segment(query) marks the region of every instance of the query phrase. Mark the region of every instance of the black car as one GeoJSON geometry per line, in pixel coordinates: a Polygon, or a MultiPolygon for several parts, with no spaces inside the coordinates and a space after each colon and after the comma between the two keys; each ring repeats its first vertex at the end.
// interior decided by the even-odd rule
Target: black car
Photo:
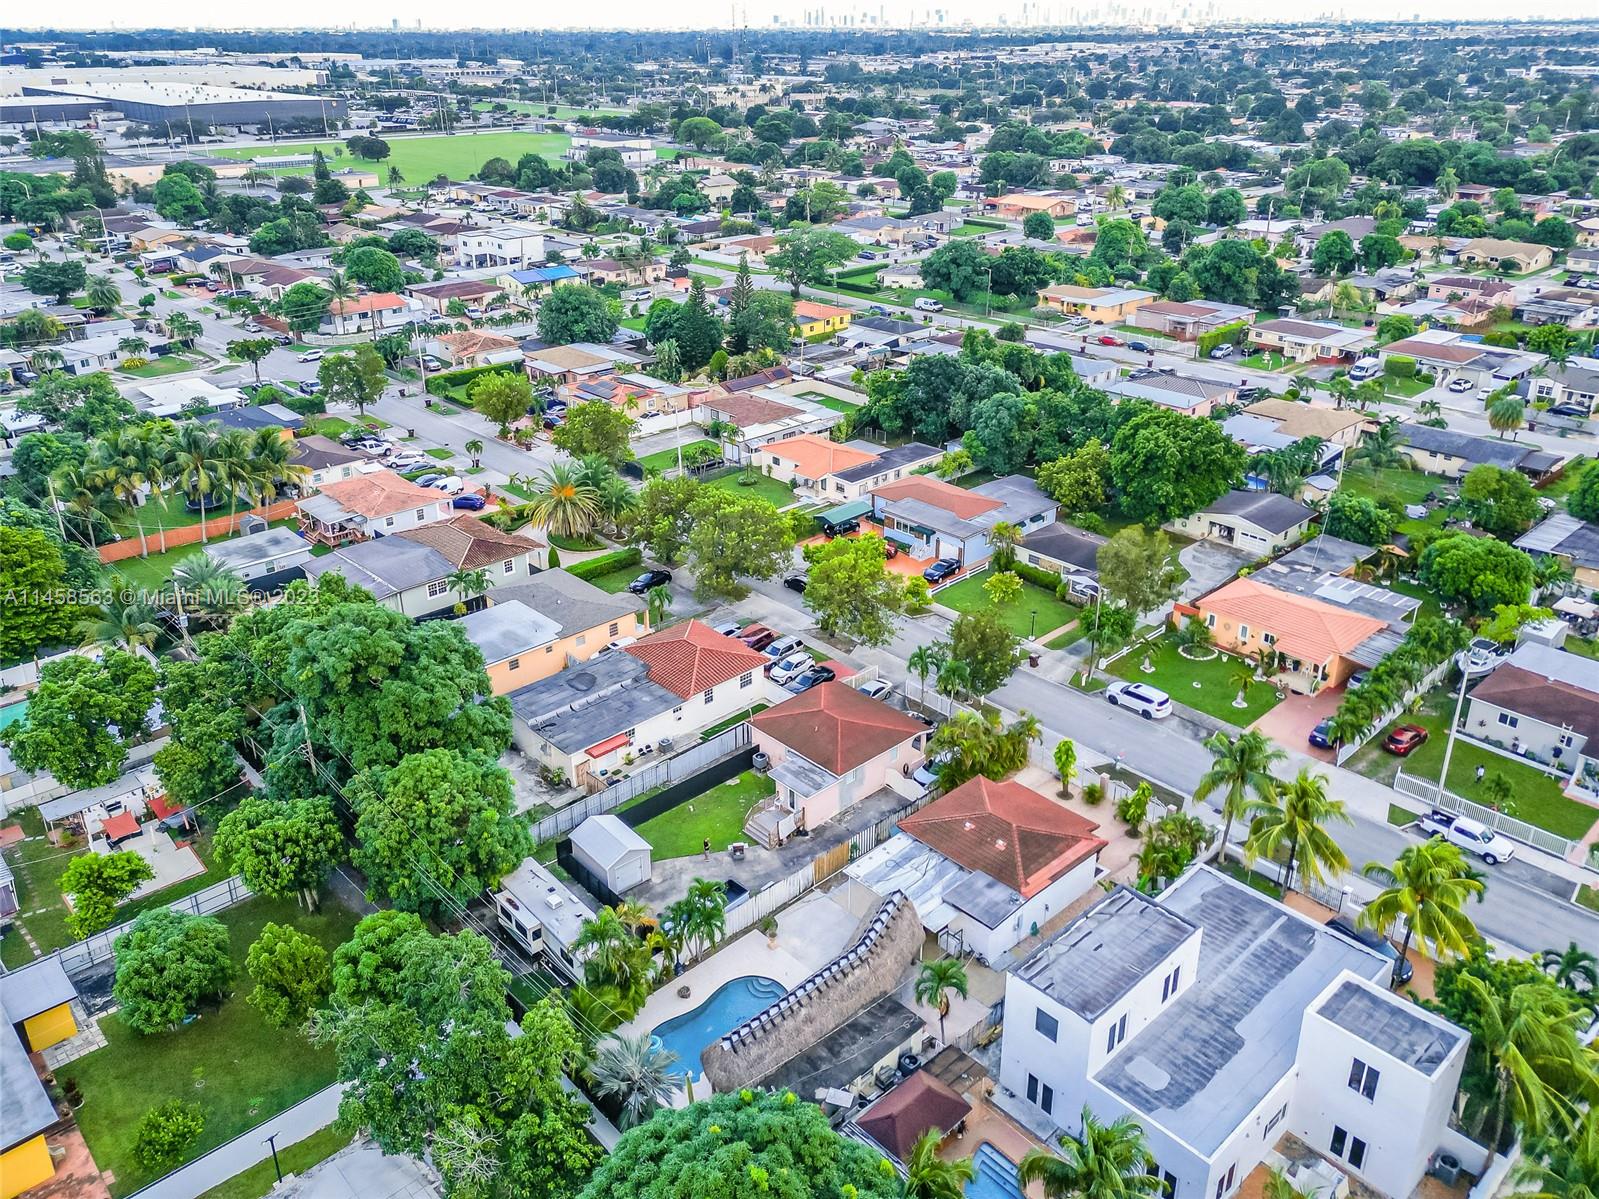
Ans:
{"type": "Polygon", "coordinates": [[[930,583],[938,583],[952,576],[960,570],[960,562],[953,558],[941,558],[923,570],[923,578],[930,583]]]}
{"type": "Polygon", "coordinates": [[[1153,352],[1149,344],[1142,341],[1134,340],[1129,340],[1126,344],[1126,348],[1139,353],[1151,353],[1153,352]]]}
{"type": "Polygon", "coordinates": [[[859,522],[855,519],[847,519],[836,522],[823,522],[823,532],[829,539],[859,532],[859,522]]]}
{"type": "Polygon", "coordinates": [[[1327,927],[1368,948],[1388,960],[1392,966],[1391,986],[1402,986],[1412,979],[1413,967],[1409,960],[1401,958],[1396,948],[1383,936],[1374,930],[1358,926],[1352,919],[1346,916],[1338,916],[1326,922],[1327,927]]]}
{"type": "Polygon", "coordinates": [[[1554,415],[1585,418],[1591,415],[1588,409],[1580,404],[1572,402],[1565,402],[1551,406],[1549,412],[1554,415]]]}
{"type": "Polygon", "coordinates": [[[643,595],[656,586],[670,583],[673,577],[670,571],[658,568],[645,571],[628,585],[628,591],[637,595],[643,595]]]}
{"type": "Polygon", "coordinates": [[[836,673],[833,668],[825,665],[818,665],[787,684],[786,689],[793,693],[798,694],[818,685],[836,679],[836,673]]]}
{"type": "Polygon", "coordinates": [[[802,574],[792,574],[785,577],[782,584],[787,588],[798,593],[802,594],[806,591],[807,580],[806,576],[802,574]]]}

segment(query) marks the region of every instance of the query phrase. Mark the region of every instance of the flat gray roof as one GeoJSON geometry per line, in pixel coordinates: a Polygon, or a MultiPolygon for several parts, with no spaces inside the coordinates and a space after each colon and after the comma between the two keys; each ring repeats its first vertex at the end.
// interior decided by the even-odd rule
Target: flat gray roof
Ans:
{"type": "Polygon", "coordinates": [[[207,545],[203,549],[208,556],[221,565],[236,569],[302,552],[309,556],[312,546],[294,530],[284,527],[270,527],[259,532],[207,545]]]}
{"type": "Polygon", "coordinates": [[[77,998],[77,992],[56,954],[38,960],[3,975],[5,1012],[12,1022],[19,1022],[77,998]]]}
{"type": "Polygon", "coordinates": [[[683,704],[684,700],[649,679],[645,662],[625,652],[604,653],[508,695],[514,715],[540,736],[569,755],[683,704]]]}
{"type": "Polygon", "coordinates": [[[1412,1004],[1384,992],[1376,992],[1351,980],[1346,980],[1317,1008],[1317,1014],[1389,1055],[1430,1076],[1435,1074],[1466,1035],[1463,1030],[1428,1019],[1412,1004]]]}
{"type": "Polygon", "coordinates": [[[307,576],[313,583],[324,573],[338,573],[349,582],[366,590],[378,601],[449,576],[455,568],[441,553],[431,547],[399,537],[386,536],[377,539],[345,545],[324,556],[312,558],[302,564],[307,576]]]}
{"type": "Polygon", "coordinates": [[[647,606],[644,600],[627,592],[609,593],[557,567],[541,572],[516,585],[495,587],[489,596],[491,605],[499,605],[514,600],[523,602],[535,611],[555,622],[563,637],[617,620],[625,615],[643,611],[647,606]]]}
{"type": "Polygon", "coordinates": [[[556,622],[517,600],[495,604],[464,616],[458,622],[463,632],[482,652],[485,662],[492,664],[545,645],[556,639],[560,631],[556,622]]]}
{"type": "Polygon", "coordinates": [[[1371,980],[1386,979],[1390,967],[1386,959],[1324,929],[1273,900],[1204,866],[1183,875],[1159,900],[1162,909],[1201,930],[1198,977],[1094,1077],[1099,1085],[1203,1154],[1213,1153],[1293,1066],[1304,1012],[1344,970],[1371,980]]]}
{"type": "Polygon", "coordinates": [[[1056,1002],[1091,1021],[1102,1014],[1198,931],[1191,922],[1148,897],[1125,887],[1118,887],[1029,957],[1016,973],[1056,1002]]]}

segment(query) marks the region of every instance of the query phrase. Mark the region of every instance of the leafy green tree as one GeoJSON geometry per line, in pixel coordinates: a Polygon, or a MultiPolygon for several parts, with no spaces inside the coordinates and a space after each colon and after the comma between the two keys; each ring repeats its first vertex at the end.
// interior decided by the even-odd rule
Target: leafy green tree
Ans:
{"type": "Polygon", "coordinates": [[[973,695],[985,695],[1002,685],[1014,670],[1019,660],[1019,640],[993,610],[985,608],[972,612],[962,612],[951,627],[950,656],[952,661],[963,664],[969,672],[969,689],[973,695]]]}
{"type": "Polygon", "coordinates": [[[1436,539],[1426,546],[1418,559],[1418,575],[1422,583],[1446,603],[1463,603],[1472,614],[1486,614],[1498,605],[1527,603],[1531,593],[1533,577],[1532,559],[1522,551],[1499,541],[1457,532],[1436,539]]]}
{"type": "Polygon", "coordinates": [[[1353,270],[1358,257],[1354,243],[1349,234],[1338,228],[1324,234],[1318,239],[1312,258],[1312,268],[1318,276],[1343,276],[1353,270]]]}
{"type": "Polygon", "coordinates": [[[1286,753],[1272,744],[1259,731],[1249,730],[1233,739],[1218,730],[1203,742],[1212,755],[1212,764],[1195,787],[1194,800],[1201,803],[1214,794],[1221,793],[1224,822],[1220,852],[1225,859],[1230,843],[1230,833],[1233,822],[1247,814],[1251,803],[1270,802],[1277,786],[1273,768],[1287,759],[1286,753]]]}
{"type": "Polygon", "coordinates": [[[570,407],[565,421],[553,432],[552,439],[556,447],[577,458],[599,455],[614,464],[634,457],[629,443],[636,423],[623,409],[602,400],[593,400],[570,407]]]}
{"type": "Polygon", "coordinates": [[[1075,780],[1078,756],[1075,744],[1070,738],[1062,738],[1057,744],[1053,752],[1052,759],[1058,775],[1062,781],[1063,791],[1075,780]]]}
{"type": "Polygon", "coordinates": [[[691,523],[684,545],[695,576],[697,598],[741,598],[748,590],[741,581],[745,578],[768,579],[778,575],[790,562],[794,539],[792,524],[773,504],[755,495],[740,495],[731,490],[706,486],[696,496],[690,513],[691,523]]]}
{"type": "Polygon", "coordinates": [[[85,297],[90,308],[98,315],[108,315],[118,307],[122,299],[121,292],[113,280],[106,276],[95,276],[89,278],[85,291],[85,297]]]}
{"type": "Polygon", "coordinates": [[[502,878],[532,851],[526,823],[516,818],[510,776],[502,767],[443,748],[408,755],[392,768],[358,774],[351,788],[357,814],[355,864],[363,871],[374,894],[386,896],[401,909],[429,913],[437,910],[443,899],[425,881],[423,874],[462,907],[502,878]]]}
{"type": "Polygon", "coordinates": [[[81,604],[70,602],[68,591],[73,585],[64,548],[59,538],[39,528],[18,528],[0,523],[0,593],[6,597],[5,620],[0,622],[0,660],[19,661],[50,647],[66,644],[86,612],[81,604]]]}
{"type": "Polygon", "coordinates": [[[1098,439],[1090,439],[1079,448],[1038,468],[1036,481],[1044,491],[1057,501],[1065,512],[1072,514],[1096,512],[1107,504],[1110,469],[1110,453],[1098,439]]]}
{"type": "Polygon", "coordinates": [[[153,200],[157,213],[163,217],[184,226],[193,226],[209,214],[204,196],[192,180],[182,174],[168,172],[157,181],[153,190],[153,200]]]}
{"type": "Polygon", "coordinates": [[[1414,317],[1400,313],[1393,313],[1379,319],[1376,329],[1379,342],[1383,344],[1404,339],[1412,336],[1418,331],[1414,317]]]}
{"type": "Polygon", "coordinates": [[[350,938],[334,950],[332,968],[332,1000],[335,1006],[344,1008],[359,1007],[369,1002],[396,1003],[403,993],[404,972],[425,957],[424,943],[435,941],[418,915],[393,909],[373,912],[358,922],[350,938]]]}
{"type": "Polygon", "coordinates": [[[1030,239],[1046,241],[1053,241],[1055,234],[1054,221],[1047,212],[1038,211],[1029,214],[1023,221],[1022,228],[1024,235],[1030,239]]]}
{"type": "Polygon", "coordinates": [[[939,1016],[941,1042],[945,1039],[944,1023],[951,1008],[951,995],[956,994],[965,999],[969,993],[969,984],[964,965],[957,959],[947,957],[921,963],[914,985],[914,994],[917,1002],[936,1009],[939,1016]]]}
{"type": "Polygon", "coordinates": [[[956,300],[964,302],[988,289],[991,268],[995,260],[986,254],[974,240],[962,238],[952,240],[931,253],[921,262],[921,275],[928,288],[949,292],[956,300]]]}
{"type": "Polygon", "coordinates": [[[19,276],[24,287],[35,294],[52,298],[58,304],[65,304],[72,295],[84,289],[87,284],[87,273],[82,262],[41,260],[23,268],[19,276]]]}
{"type": "Polygon", "coordinates": [[[1142,614],[1175,597],[1182,575],[1174,560],[1169,539],[1162,531],[1150,532],[1138,526],[1131,526],[1120,531],[1100,546],[1096,552],[1098,579],[1107,596],[1135,613],[1142,614]]]}
{"type": "Polygon", "coordinates": [[[141,1119],[135,1132],[133,1155],[137,1163],[153,1175],[165,1174],[184,1161],[204,1131],[205,1117],[200,1105],[191,1101],[172,1099],[149,1109],[141,1119]]]}
{"type": "Polygon", "coordinates": [[[207,994],[221,998],[232,974],[228,929],[215,918],[189,915],[166,907],[140,913],[129,930],[117,938],[114,949],[116,963],[113,990],[123,1021],[136,1032],[146,1034],[177,1028],[207,994]]]}
{"type": "Polygon", "coordinates": [[[154,878],[153,870],[143,857],[131,850],[106,854],[90,853],[73,858],[58,880],[61,892],[72,897],[72,906],[67,916],[67,927],[74,937],[82,939],[110,926],[114,922],[116,907],[130,896],[139,885],[154,878]]]}
{"type": "Polygon", "coordinates": [[[374,246],[363,246],[347,252],[343,265],[345,273],[350,279],[373,292],[387,293],[400,291],[405,285],[405,275],[398,258],[388,250],[374,246]]]}
{"type": "Polygon", "coordinates": [[[294,284],[284,292],[281,306],[285,321],[293,332],[305,332],[317,330],[328,312],[333,298],[327,288],[315,283],[302,281],[294,284]]]}
{"type": "Polygon", "coordinates": [[[327,999],[331,986],[329,954],[315,938],[292,927],[268,922],[247,952],[246,969],[256,984],[247,1001],[257,1009],[268,1024],[279,1029],[298,1026],[327,999]]]}
{"type": "Polygon", "coordinates": [[[388,382],[382,357],[370,344],[364,343],[351,352],[330,354],[322,359],[318,368],[318,378],[323,387],[323,398],[328,405],[343,403],[354,407],[364,416],[365,407],[380,399],[388,382]]]}
{"type": "Polygon", "coordinates": [[[315,908],[317,895],[326,878],[345,855],[345,844],[331,804],[324,798],[277,800],[261,796],[249,796],[219,821],[215,836],[215,850],[226,868],[239,873],[254,892],[272,899],[296,895],[303,907],[315,908]]]}
{"type": "Polygon", "coordinates": [[[1590,1110],[1582,1116],[1573,1136],[1550,1138],[1543,1142],[1541,1155],[1524,1157],[1511,1175],[1516,1184],[1531,1183],[1532,1189],[1517,1188],[1517,1194],[1527,1194],[1536,1199],[1592,1199],[1599,1194],[1599,1115],[1590,1110]]]}
{"type": "Polygon", "coordinates": [[[1574,491],[1567,497],[1567,510],[1579,519],[1590,522],[1599,522],[1599,469],[1590,469],[1583,470],[1574,491]]]}
{"type": "Polygon", "coordinates": [[[1529,480],[1520,472],[1484,464],[1470,469],[1461,485],[1461,495],[1468,506],[1474,524],[1501,539],[1510,540],[1526,531],[1539,514],[1538,499],[1529,480]]]}
{"type": "Polygon", "coordinates": [[[1329,496],[1324,521],[1324,530],[1328,535],[1370,546],[1381,546],[1390,542],[1397,523],[1395,514],[1369,497],[1338,491],[1329,496]]]}
{"type": "Polygon", "coordinates": [[[555,288],[539,305],[538,330],[540,339],[554,345],[588,342],[607,344],[618,329],[618,319],[606,297],[595,288],[579,285],[568,285],[555,288]]]}
{"type": "Polygon", "coordinates": [[[676,130],[676,136],[679,141],[692,145],[701,150],[723,138],[723,128],[716,121],[704,116],[689,116],[679,123],[676,130]]]}
{"type": "Polygon", "coordinates": [[[682,369],[691,374],[704,368],[719,350],[726,331],[721,321],[707,306],[703,284],[695,278],[691,284],[688,297],[673,315],[671,340],[675,341],[682,369]]]}
{"type": "Polygon", "coordinates": [[[98,661],[74,654],[45,664],[25,717],[0,733],[0,740],[9,746],[18,765],[32,772],[48,771],[62,784],[75,790],[107,785],[120,776],[130,742],[144,731],[145,720],[156,698],[156,672],[146,659],[123,650],[111,649],[98,661]]]}
{"type": "Polygon", "coordinates": [[[793,1092],[746,1089],[714,1096],[681,1109],[665,1110],[625,1133],[579,1195],[579,1199],[613,1199],[623,1195],[646,1197],[702,1196],[721,1192],[754,1195],[780,1189],[784,1199],[833,1199],[846,1194],[858,1199],[900,1199],[900,1178],[876,1151],[833,1130],[819,1107],[799,1099],[793,1092]]]}
{"type": "Polygon", "coordinates": [[[777,249],[767,255],[767,265],[788,281],[793,295],[797,298],[803,285],[826,283],[831,271],[853,258],[857,251],[856,243],[848,236],[829,229],[806,226],[797,226],[777,236],[777,249]]]}
{"type": "Polygon", "coordinates": [[[1400,951],[1400,962],[1407,956],[1413,938],[1418,938],[1423,951],[1436,962],[1467,954],[1479,935],[1463,907],[1474,896],[1480,899],[1485,887],[1481,877],[1468,867],[1460,848],[1436,836],[1427,842],[1408,845],[1391,866],[1374,862],[1363,867],[1363,875],[1382,884],[1383,889],[1361,910],[1360,923],[1379,932],[1401,917],[1406,928],[1400,951]]]}
{"type": "Polygon", "coordinates": [[[1331,823],[1351,823],[1343,801],[1329,797],[1327,776],[1311,774],[1308,768],[1302,768],[1293,780],[1276,786],[1271,794],[1251,801],[1247,810],[1254,816],[1245,845],[1246,860],[1265,857],[1275,860],[1280,851],[1287,850],[1283,878],[1286,886],[1293,886],[1295,866],[1308,878],[1324,882],[1329,872],[1336,873],[1348,868],[1347,856],[1325,829],[1331,823]]]}
{"type": "Polygon", "coordinates": [[[468,396],[476,412],[498,425],[498,437],[508,438],[511,424],[528,415],[534,404],[531,380],[521,371],[491,371],[480,376],[472,382],[468,390],[468,396]]]}
{"type": "Polygon", "coordinates": [[[884,645],[891,639],[897,626],[897,617],[904,609],[904,588],[900,577],[886,568],[886,548],[881,537],[866,535],[858,537],[840,537],[807,546],[804,551],[809,568],[803,602],[815,614],[819,630],[826,636],[841,638],[860,645],[884,645]]]}
{"type": "Polygon", "coordinates": [[[1039,1183],[1045,1199],[1160,1199],[1166,1186],[1150,1168],[1152,1160],[1139,1125],[1131,1117],[1123,1116],[1105,1125],[1086,1105],[1081,1115],[1081,1133],[1061,1136],[1059,1155],[1040,1149],[1030,1150],[1019,1165],[1016,1179],[1023,1189],[1039,1183]]]}
{"type": "Polygon", "coordinates": [[[1129,516],[1149,524],[1159,524],[1191,514],[1220,497],[1240,479],[1247,456],[1241,444],[1226,435],[1215,422],[1195,419],[1171,409],[1150,406],[1135,412],[1118,427],[1110,446],[1110,471],[1122,508],[1129,516]]]}
{"type": "Polygon", "coordinates": [[[238,339],[228,342],[226,349],[229,357],[252,366],[256,383],[260,384],[260,363],[270,355],[276,346],[270,337],[238,339]]]}

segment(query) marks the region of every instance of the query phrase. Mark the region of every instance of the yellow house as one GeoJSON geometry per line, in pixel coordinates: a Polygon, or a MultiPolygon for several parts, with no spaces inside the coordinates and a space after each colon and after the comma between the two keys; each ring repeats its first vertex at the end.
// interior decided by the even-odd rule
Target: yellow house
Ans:
{"type": "Polygon", "coordinates": [[[850,309],[801,299],[794,304],[794,321],[802,337],[809,338],[840,332],[848,328],[851,322],[850,309]]]}
{"type": "Polygon", "coordinates": [[[1056,308],[1067,315],[1081,316],[1096,324],[1124,322],[1139,308],[1160,298],[1155,293],[1125,288],[1101,288],[1064,284],[1047,287],[1040,292],[1040,304],[1056,308]]]}
{"type": "Polygon", "coordinates": [[[0,1089],[6,1093],[6,1102],[0,1105],[0,1199],[10,1199],[52,1178],[55,1172],[46,1134],[60,1122],[55,1107],[28,1057],[73,1036],[78,1029],[70,1006],[78,995],[57,958],[50,956],[6,975],[4,988],[0,990],[0,1089]]]}
{"type": "Polygon", "coordinates": [[[493,588],[487,595],[489,606],[460,620],[463,631],[481,650],[494,695],[508,694],[594,656],[616,641],[631,641],[650,632],[646,601],[627,592],[613,595],[561,569],[544,570],[523,583],[493,588]]]}

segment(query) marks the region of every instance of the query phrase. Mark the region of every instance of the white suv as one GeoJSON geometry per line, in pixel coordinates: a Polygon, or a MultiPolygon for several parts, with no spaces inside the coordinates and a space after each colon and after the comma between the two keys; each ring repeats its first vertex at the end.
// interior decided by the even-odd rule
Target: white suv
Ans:
{"type": "Polygon", "coordinates": [[[1145,719],[1156,719],[1168,717],[1172,711],[1171,699],[1165,692],[1143,683],[1133,682],[1115,682],[1107,688],[1106,695],[1110,704],[1128,709],[1140,715],[1145,719]]]}

